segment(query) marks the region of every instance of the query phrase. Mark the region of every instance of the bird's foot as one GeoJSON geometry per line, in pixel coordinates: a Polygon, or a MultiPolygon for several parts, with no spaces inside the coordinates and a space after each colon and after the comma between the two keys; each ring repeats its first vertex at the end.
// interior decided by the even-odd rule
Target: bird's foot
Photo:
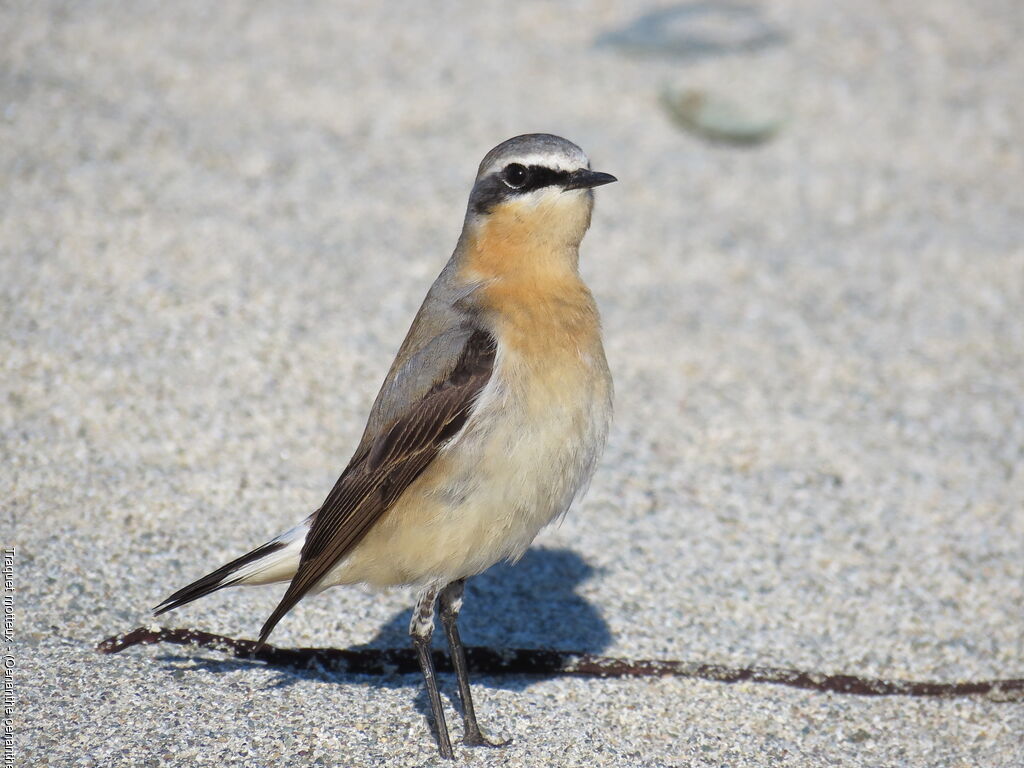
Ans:
{"type": "Polygon", "coordinates": [[[471,747],[475,747],[479,746],[495,748],[506,746],[512,742],[512,739],[496,740],[488,738],[478,727],[467,729],[463,739],[464,746],[471,747]]]}

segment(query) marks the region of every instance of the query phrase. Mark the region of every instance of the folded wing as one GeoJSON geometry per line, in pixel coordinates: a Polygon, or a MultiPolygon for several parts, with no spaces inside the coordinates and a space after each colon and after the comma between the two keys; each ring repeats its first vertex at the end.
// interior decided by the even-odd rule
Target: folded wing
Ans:
{"type": "Polygon", "coordinates": [[[465,423],[480,392],[491,378],[496,350],[493,338],[484,330],[470,329],[459,337],[462,349],[454,356],[450,349],[445,357],[452,362],[441,365],[434,383],[415,401],[390,409],[395,415],[372,433],[365,435],[356,453],[319,510],[315,513],[302,550],[299,567],[284,596],[261,630],[260,643],[264,642],[281,618],[339,562],[362,539],[372,526],[432,462],[443,445],[458,433],[465,423]]]}

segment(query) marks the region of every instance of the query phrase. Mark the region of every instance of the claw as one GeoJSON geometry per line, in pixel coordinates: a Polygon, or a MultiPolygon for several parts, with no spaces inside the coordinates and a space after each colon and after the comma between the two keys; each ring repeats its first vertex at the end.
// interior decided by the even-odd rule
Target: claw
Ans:
{"type": "Polygon", "coordinates": [[[463,745],[469,747],[475,747],[480,746],[494,748],[504,747],[512,743],[512,739],[496,740],[492,740],[487,737],[478,729],[474,732],[471,731],[466,733],[463,739],[463,745]]]}

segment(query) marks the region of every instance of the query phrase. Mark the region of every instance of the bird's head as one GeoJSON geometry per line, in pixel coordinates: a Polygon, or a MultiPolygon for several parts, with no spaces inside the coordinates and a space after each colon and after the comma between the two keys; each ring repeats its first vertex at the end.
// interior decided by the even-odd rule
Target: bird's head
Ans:
{"type": "Polygon", "coordinates": [[[578,146],[563,138],[549,134],[526,134],[506,140],[487,153],[480,165],[467,210],[466,229],[473,234],[483,229],[500,230],[502,237],[573,248],[578,246],[589,225],[593,202],[592,188],[617,181],[612,175],[591,170],[588,158],[578,146]]]}

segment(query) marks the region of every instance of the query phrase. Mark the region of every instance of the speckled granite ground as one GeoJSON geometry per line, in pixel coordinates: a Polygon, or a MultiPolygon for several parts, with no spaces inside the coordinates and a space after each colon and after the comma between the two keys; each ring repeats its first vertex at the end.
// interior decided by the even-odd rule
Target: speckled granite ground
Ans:
{"type": "MultiPolygon", "coordinates": [[[[1024,11],[1011,2],[795,3],[665,6],[670,51],[644,54],[633,42],[652,6],[601,2],[479,4],[8,3],[0,7],[0,432],[3,546],[16,545],[16,748],[18,765],[402,766],[438,763],[415,676],[378,679],[273,669],[167,645],[100,657],[93,643],[146,621],[146,611],[168,592],[298,520],[321,501],[360,433],[367,408],[421,296],[453,246],[478,158],[496,142],[521,131],[548,130],[573,139],[621,183],[601,190],[583,265],[602,307],[618,395],[612,440],[588,497],[515,568],[497,568],[470,587],[463,635],[474,645],[575,648],[617,656],[667,658],[933,680],[1024,677],[1024,84],[1024,11]],[[749,151],[710,145],[673,127],[657,103],[664,87],[688,87],[776,108],[788,121],[776,140],[749,151]]],[[[1022,766],[1024,704],[986,699],[875,699],[686,680],[480,679],[480,719],[514,743],[503,751],[458,751],[465,764],[589,766],[1022,766]]],[[[281,645],[399,645],[409,597],[336,590],[303,603],[274,634],[281,645]]],[[[269,589],[222,593],[167,617],[169,624],[252,638],[279,593],[269,589]]]]}

